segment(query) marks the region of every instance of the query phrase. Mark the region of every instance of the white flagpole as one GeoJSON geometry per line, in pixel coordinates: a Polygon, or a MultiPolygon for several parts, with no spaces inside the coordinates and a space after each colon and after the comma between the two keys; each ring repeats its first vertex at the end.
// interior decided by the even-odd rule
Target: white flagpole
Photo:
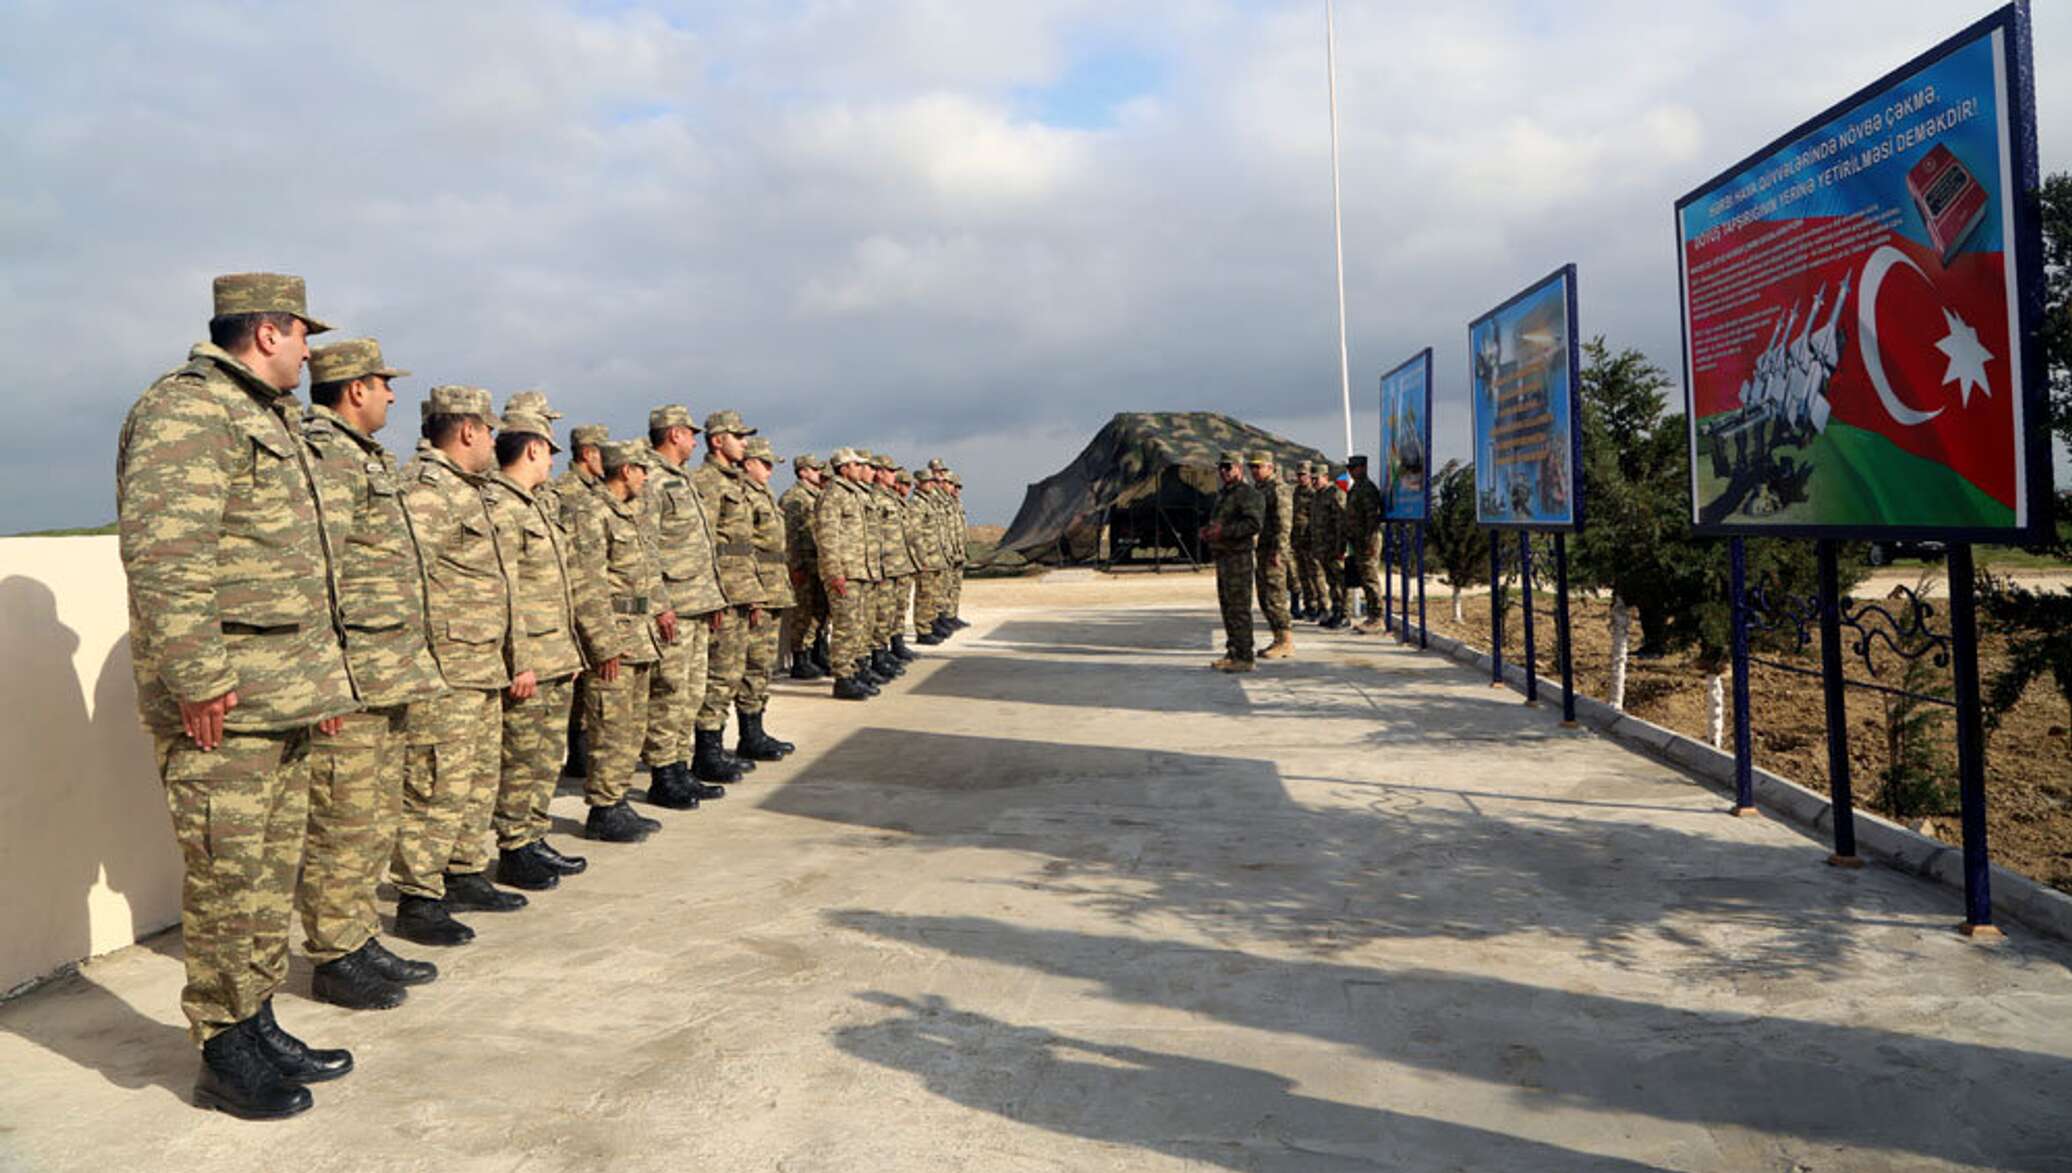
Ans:
{"type": "Polygon", "coordinates": [[[1325,0],[1327,28],[1327,68],[1329,76],[1333,202],[1341,372],[1341,385],[1346,456],[1350,457],[1354,452],[1350,396],[1349,361],[1346,320],[1341,193],[1340,188],[1340,156],[1335,55],[1335,25],[1331,0],[1325,0]]]}

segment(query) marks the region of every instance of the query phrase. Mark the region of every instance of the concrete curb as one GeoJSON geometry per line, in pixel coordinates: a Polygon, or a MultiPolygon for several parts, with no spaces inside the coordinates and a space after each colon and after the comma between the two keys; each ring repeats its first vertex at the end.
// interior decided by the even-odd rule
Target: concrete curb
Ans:
{"type": "MultiPolygon", "coordinates": [[[[1580,694],[1576,698],[1577,719],[1603,735],[1633,747],[1731,793],[1734,785],[1734,756],[1580,694]]],[[[1962,848],[1928,837],[1861,808],[1854,813],[1858,854],[1962,892],[1962,848]]],[[[2072,940],[2072,896],[1995,865],[1990,872],[1995,917],[2005,915],[2033,929],[2063,940],[2072,940]]],[[[1832,840],[1832,805],[1828,797],[1759,767],[1752,773],[1757,807],[1817,837],[1832,840]]],[[[1429,632],[1429,650],[1490,675],[1490,655],[1449,637],[1429,632]]],[[[1558,682],[1540,680],[1542,701],[1559,706],[1563,693],[1558,682]]],[[[1505,682],[1522,694],[1525,678],[1521,665],[1505,664],[1505,682]]]]}

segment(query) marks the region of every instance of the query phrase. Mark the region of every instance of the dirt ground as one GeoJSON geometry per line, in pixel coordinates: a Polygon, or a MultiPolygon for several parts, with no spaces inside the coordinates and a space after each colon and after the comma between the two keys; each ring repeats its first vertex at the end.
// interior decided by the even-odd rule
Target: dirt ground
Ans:
{"type": "MultiPolygon", "coordinates": [[[[1996,863],[2072,892],[2072,715],[2046,682],[2038,682],[1988,741],[1989,840],[1996,863]]],[[[1036,577],[969,582],[966,597],[985,605],[1078,607],[1191,601],[1211,610],[1215,605],[1214,573],[1185,571],[1105,573],[1064,569],[1036,577]]],[[[1820,792],[1828,788],[1824,709],[1819,680],[1758,664],[1751,679],[1756,763],[1820,792]]],[[[1628,669],[1627,711],[1700,740],[1706,735],[1706,676],[1687,653],[1651,660],[1633,659],[1628,669]]],[[[1852,786],[1859,807],[1895,816],[1884,792],[1888,764],[1885,700],[1876,692],[1852,687],[1848,694],[1852,786]]],[[[1610,656],[1609,607],[1605,599],[1577,596],[1573,602],[1574,670],[1580,692],[1602,698],[1608,689],[1610,656]]],[[[1431,630],[1487,648],[1490,604],[1485,591],[1464,597],[1464,625],[1451,621],[1450,591],[1435,577],[1426,586],[1431,630]]],[[[1942,718],[1931,735],[1934,758],[1947,783],[1948,803],[1930,813],[1904,812],[1907,821],[1927,833],[1957,843],[1953,724],[1942,718]]],[[[1547,679],[1556,675],[1551,595],[1536,595],[1537,664],[1547,679]]],[[[1895,585],[1914,585],[1919,572],[1881,572],[1853,592],[1860,601],[1882,596],[1895,585]]],[[[1870,676],[1860,659],[1845,660],[1850,679],[1896,685],[1896,660],[1880,657],[1880,676],[1870,676]]],[[[1514,594],[1506,622],[1506,657],[1522,656],[1522,625],[1514,594]]],[[[1987,632],[1982,650],[1981,674],[1989,681],[2001,662],[1998,642],[1987,632]]],[[[1803,654],[1769,656],[1818,670],[1818,632],[1803,654]]],[[[2064,575],[2020,574],[2022,581],[2055,582],[2064,575]]],[[[1722,748],[1732,749],[1731,710],[1722,748]]],[[[1946,668],[1934,676],[1947,689],[1946,668]]]]}

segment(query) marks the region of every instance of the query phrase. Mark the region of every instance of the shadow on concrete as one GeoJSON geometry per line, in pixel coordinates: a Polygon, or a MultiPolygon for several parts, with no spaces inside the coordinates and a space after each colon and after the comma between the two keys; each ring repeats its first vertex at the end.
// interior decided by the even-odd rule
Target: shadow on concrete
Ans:
{"type": "Polygon", "coordinates": [[[1183,650],[1192,655],[1213,651],[1208,641],[1213,628],[1218,646],[1221,640],[1218,614],[1212,602],[1203,608],[1163,608],[1078,612],[1069,620],[1010,619],[995,625],[974,642],[972,646],[1048,652],[1064,649],[1089,650],[1136,655],[1165,650],[1183,650]]]}
{"type": "MultiPolygon", "coordinates": [[[[196,1050],[184,1025],[169,1024],[140,1012],[129,1003],[86,975],[73,971],[45,985],[31,998],[0,1006],[0,1031],[20,1037],[83,1068],[97,1072],[111,1085],[126,1089],[161,1088],[184,1102],[188,1098],[196,1067],[196,1050]]],[[[184,966],[184,952],[179,932],[168,929],[137,942],[146,950],[184,966]]]]}
{"type": "MultiPolygon", "coordinates": [[[[1035,929],[988,918],[911,916],[848,910],[827,915],[833,925],[958,956],[1009,964],[1091,986],[1088,994],[1117,1004],[1168,1007],[1250,1029],[1304,1036],[1359,1049],[1389,1062],[1516,1089],[1522,1111],[1546,1103],[1895,1152],[1984,1167],[2063,1170],[2067,1139],[2063,1103],[2072,1090],[2072,1071],[2061,1056],[1970,1044],[1886,1029],[1775,1017],[1704,1014],[1645,1002],[1450,972],[1384,969],[1265,957],[1240,951],[1145,938],[1035,929]]],[[[842,1045],[876,1061],[912,1069],[959,1038],[954,1025],[931,1026],[925,1016],[850,1033],[842,1045]],[[919,1053],[897,1050],[900,1032],[919,1053]]],[[[1131,1131],[1130,1105],[1144,1099],[1117,1086],[1106,1125],[1124,1134],[1113,1138],[1157,1149],[1167,1142],[1131,1131]]],[[[1013,1116],[1068,1114],[1044,1100],[1060,1093],[1047,1085],[1035,1100],[1015,1104],[1013,1116]]],[[[1148,1096],[1162,1074],[1187,1069],[1151,1055],[1148,1096]]],[[[1539,1168],[1531,1159],[1512,1164],[1494,1158],[1478,1167],[1539,1168]]],[[[1234,1077],[1240,1086],[1259,1072],[1198,1073],[1234,1077]]],[[[1047,1035],[1034,1031],[1023,1046],[1035,1050],[1047,1035]]],[[[1324,1117],[1328,1136],[1349,1125],[1324,1117]]],[[[947,1075],[958,1069],[939,1065],[922,1070],[947,1075]]]]}
{"type": "Polygon", "coordinates": [[[918,1077],[930,1092],[963,1105],[1059,1134],[1142,1148],[1189,1161],[1236,1169],[1330,1169],[1422,1168],[1436,1154],[1445,1154],[1448,1168],[1536,1170],[1645,1170],[1655,1166],[1579,1152],[1489,1130],[1297,1094],[1294,1082],[1272,1073],[1227,1063],[1078,1038],[957,1009],[935,995],[916,1002],[881,992],[859,997],[897,1012],[883,1021],[835,1031],[835,1043],[847,1054],[918,1077]]]}

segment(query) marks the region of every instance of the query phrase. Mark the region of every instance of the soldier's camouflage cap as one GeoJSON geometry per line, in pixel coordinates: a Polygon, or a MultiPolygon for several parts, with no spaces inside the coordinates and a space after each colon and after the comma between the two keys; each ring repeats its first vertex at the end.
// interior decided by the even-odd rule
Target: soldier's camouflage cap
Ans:
{"type": "Polygon", "coordinates": [[[940,473],[948,471],[948,466],[946,466],[940,458],[931,458],[927,466],[930,471],[940,473]]]}
{"type": "Polygon", "coordinates": [[[766,438],[757,436],[748,440],[745,454],[746,458],[757,459],[774,468],[783,459],[775,455],[773,447],[766,438]]]}
{"type": "Polygon", "coordinates": [[[309,315],[306,304],[305,280],[299,276],[270,273],[242,273],[216,276],[213,282],[213,315],[217,317],[251,313],[287,313],[303,320],[310,335],[331,331],[331,326],[309,315]]]}
{"type": "Polygon", "coordinates": [[[961,478],[954,472],[945,473],[944,479],[953,486],[961,487],[962,483],[961,478]]]}
{"type": "Polygon", "coordinates": [[[898,467],[896,463],[889,455],[881,453],[870,453],[869,462],[875,468],[890,471],[894,470],[898,467]]]}
{"type": "Polygon", "coordinates": [[[695,425],[687,408],[679,404],[669,404],[655,408],[649,413],[648,426],[650,430],[679,426],[688,428],[694,433],[702,430],[695,425]]]}
{"type": "Polygon", "coordinates": [[[538,415],[549,421],[555,421],[564,418],[562,413],[551,409],[546,392],[539,390],[523,390],[513,393],[507,398],[504,409],[506,414],[513,412],[525,412],[538,415]]]}
{"type": "Polygon", "coordinates": [[[711,413],[706,417],[704,431],[710,435],[731,434],[746,437],[757,435],[757,429],[746,427],[739,413],[733,410],[719,410],[711,413]]]}
{"type": "Polygon", "coordinates": [[[901,468],[896,474],[895,482],[902,485],[912,485],[914,479],[911,473],[901,468]]]}
{"type": "Polygon", "coordinates": [[[1246,463],[1246,455],[1239,451],[1226,450],[1221,453],[1218,461],[1219,465],[1242,466],[1246,463]]]}
{"type": "Polygon", "coordinates": [[[347,382],[351,380],[375,376],[393,378],[408,376],[410,371],[386,367],[378,341],[370,338],[345,339],[326,346],[311,348],[309,356],[310,379],[312,384],[347,382]]]}
{"type": "Polygon", "coordinates": [[[607,441],[599,445],[602,463],[607,475],[629,465],[645,468],[649,467],[649,458],[639,441],[628,440],[615,442],[607,441]]]}
{"type": "Polygon", "coordinates": [[[1306,461],[1300,461],[1295,467],[1295,471],[1298,476],[1310,475],[1313,470],[1312,462],[1306,461]]]}
{"type": "Polygon", "coordinates": [[[544,416],[532,411],[513,411],[507,410],[502,417],[500,430],[507,434],[519,434],[536,435],[548,440],[551,452],[560,453],[562,449],[555,439],[551,421],[544,416]]]}
{"type": "Polygon", "coordinates": [[[570,447],[577,449],[584,447],[601,447],[610,442],[609,428],[604,425],[577,425],[570,430],[570,447]]]}
{"type": "Polygon", "coordinates": [[[793,458],[793,464],[795,471],[824,469],[825,465],[817,456],[811,453],[801,453],[793,458]]]}
{"type": "Polygon", "coordinates": [[[441,414],[476,416],[493,428],[497,425],[490,392],[486,389],[472,386],[447,384],[432,387],[421,404],[421,415],[426,418],[441,414]]]}
{"type": "Polygon", "coordinates": [[[1248,463],[1252,465],[1272,465],[1276,463],[1276,456],[1272,451],[1260,450],[1250,453],[1248,463]]]}

